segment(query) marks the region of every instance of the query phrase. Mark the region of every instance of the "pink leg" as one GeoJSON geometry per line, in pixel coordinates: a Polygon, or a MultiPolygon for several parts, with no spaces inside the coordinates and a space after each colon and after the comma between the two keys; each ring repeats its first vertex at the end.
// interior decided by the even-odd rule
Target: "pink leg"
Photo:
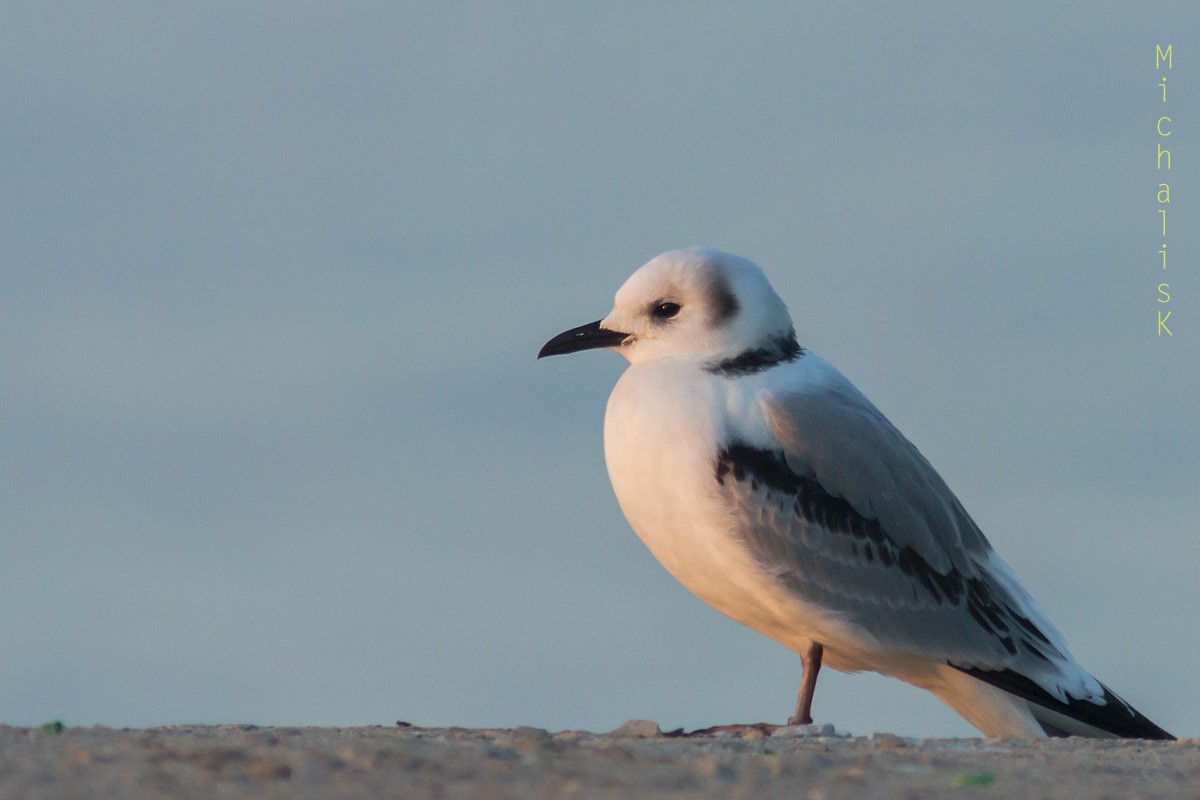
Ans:
{"type": "Polygon", "coordinates": [[[802,667],[802,678],[794,715],[788,719],[788,725],[805,725],[812,724],[811,709],[817,678],[821,665],[823,650],[823,645],[813,642],[801,655],[802,667]]]}

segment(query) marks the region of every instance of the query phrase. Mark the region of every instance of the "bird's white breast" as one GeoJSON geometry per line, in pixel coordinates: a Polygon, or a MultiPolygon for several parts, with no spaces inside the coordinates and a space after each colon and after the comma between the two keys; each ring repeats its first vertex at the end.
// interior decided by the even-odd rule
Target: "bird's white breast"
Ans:
{"type": "Polygon", "coordinates": [[[731,380],[704,371],[697,360],[673,357],[631,366],[618,382],[608,402],[605,423],[605,453],[610,478],[623,513],[644,544],[678,581],[714,608],[794,649],[835,623],[823,610],[807,607],[759,565],[734,533],[735,524],[720,494],[715,472],[718,449],[729,440],[731,424],[742,442],[770,447],[754,380],[731,380]]]}

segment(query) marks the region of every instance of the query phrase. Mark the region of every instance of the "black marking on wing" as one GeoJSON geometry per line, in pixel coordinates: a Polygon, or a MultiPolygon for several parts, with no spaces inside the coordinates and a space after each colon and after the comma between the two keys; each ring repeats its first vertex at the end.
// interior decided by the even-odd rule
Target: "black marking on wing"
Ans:
{"type": "Polygon", "coordinates": [[[753,374],[764,371],[783,363],[791,363],[802,357],[805,352],[796,339],[795,333],[792,329],[787,336],[773,337],[766,346],[747,350],[736,356],[713,363],[704,368],[709,372],[729,377],[753,374]]]}
{"type": "MultiPolygon", "coordinates": [[[[862,559],[864,568],[898,569],[922,588],[930,601],[940,606],[965,607],[973,621],[1014,656],[1023,650],[1044,661],[1051,655],[1063,657],[1033,622],[1018,612],[984,575],[966,576],[954,566],[944,573],[933,567],[922,554],[909,545],[899,545],[878,520],[861,514],[846,499],[830,494],[814,476],[800,476],[792,470],[782,453],[754,447],[741,443],[732,443],[719,451],[715,466],[715,479],[723,486],[728,479],[750,484],[752,491],[762,482],[769,490],[788,495],[795,515],[832,533],[851,539],[851,552],[862,559]]],[[[914,600],[919,599],[914,586],[914,600]]]]}
{"type": "MultiPolygon", "coordinates": [[[[949,665],[973,677],[1032,703],[1123,738],[1172,740],[1176,738],[1151,721],[1102,684],[1104,704],[1068,697],[1066,702],[1060,701],[1029,678],[1012,670],[986,670],[964,667],[950,663],[949,665]]],[[[1049,736],[1069,735],[1053,724],[1038,720],[1049,736]]]]}

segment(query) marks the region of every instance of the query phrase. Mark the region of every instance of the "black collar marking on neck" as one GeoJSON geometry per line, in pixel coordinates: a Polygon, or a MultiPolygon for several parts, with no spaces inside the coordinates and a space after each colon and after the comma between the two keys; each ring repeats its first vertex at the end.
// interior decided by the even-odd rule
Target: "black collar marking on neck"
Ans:
{"type": "MultiPolygon", "coordinates": [[[[1005,593],[984,575],[967,577],[954,567],[943,573],[937,570],[912,546],[898,544],[879,520],[862,515],[845,499],[830,494],[814,476],[801,476],[794,472],[782,452],[756,448],[740,442],[733,442],[718,451],[715,467],[715,480],[723,486],[730,479],[747,485],[751,491],[758,491],[761,485],[792,500],[791,513],[808,523],[820,526],[833,535],[848,538],[859,565],[865,569],[898,569],[913,581],[914,600],[919,586],[938,606],[965,607],[973,621],[988,634],[997,638],[1008,653],[1015,655],[1021,650],[1043,661],[1064,657],[1035,624],[1014,608],[1005,593]]],[[[768,559],[777,558],[781,550],[778,534],[761,525],[753,525],[744,539],[750,547],[768,559]]]]}
{"type": "Polygon", "coordinates": [[[764,371],[780,364],[794,362],[805,354],[804,348],[799,345],[793,329],[786,336],[772,337],[769,347],[758,348],[745,351],[736,356],[713,363],[704,368],[711,373],[731,377],[753,374],[764,371]]]}

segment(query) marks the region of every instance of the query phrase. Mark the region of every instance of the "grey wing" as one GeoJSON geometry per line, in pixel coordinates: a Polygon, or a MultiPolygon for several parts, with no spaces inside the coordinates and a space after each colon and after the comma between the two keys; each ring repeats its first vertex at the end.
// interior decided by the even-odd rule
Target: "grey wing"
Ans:
{"type": "Polygon", "coordinates": [[[967,667],[1016,670],[1024,674],[1045,676],[1048,689],[1071,659],[1062,640],[990,545],[942,479],[909,441],[847,380],[840,378],[816,391],[763,395],[762,407],[778,449],[756,447],[746,442],[729,441],[718,456],[717,475],[742,537],[765,569],[806,600],[839,613],[868,632],[885,647],[967,667]]]}

